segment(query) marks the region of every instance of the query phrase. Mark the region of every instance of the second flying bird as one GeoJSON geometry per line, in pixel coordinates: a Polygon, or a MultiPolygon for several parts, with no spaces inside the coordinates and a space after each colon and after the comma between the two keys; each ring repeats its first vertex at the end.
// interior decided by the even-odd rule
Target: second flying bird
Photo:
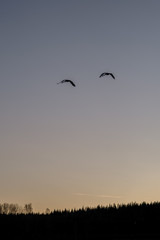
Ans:
{"type": "Polygon", "coordinates": [[[103,77],[107,75],[110,75],[114,80],[115,78],[113,74],[108,72],[106,72],[102,73],[99,77],[103,77]]]}
{"type": "Polygon", "coordinates": [[[68,82],[71,84],[72,84],[73,87],[76,87],[75,83],[72,81],[68,79],[65,79],[61,81],[56,84],[68,82]]]}

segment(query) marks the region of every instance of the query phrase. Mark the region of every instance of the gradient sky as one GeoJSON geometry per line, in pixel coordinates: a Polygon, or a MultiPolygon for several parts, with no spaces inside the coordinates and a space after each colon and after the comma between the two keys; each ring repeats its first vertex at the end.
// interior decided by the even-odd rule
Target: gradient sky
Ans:
{"type": "Polygon", "coordinates": [[[0,202],[17,203],[21,205],[31,202],[35,211],[45,211],[46,208],[55,209],[90,207],[119,203],[160,201],[160,71],[160,0],[155,0],[0,0],[0,7],[0,106],[0,202]],[[56,83],[66,78],[73,80],[77,85],[75,89],[68,83],[56,85],[56,83]],[[110,77],[98,78],[103,71],[109,71],[114,73],[116,81],[110,77]]]}

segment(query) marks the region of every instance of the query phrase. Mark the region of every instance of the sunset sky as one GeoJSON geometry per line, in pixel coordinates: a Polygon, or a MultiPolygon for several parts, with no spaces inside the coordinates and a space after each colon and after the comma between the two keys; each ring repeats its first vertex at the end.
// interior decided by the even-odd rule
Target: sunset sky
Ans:
{"type": "Polygon", "coordinates": [[[35,211],[43,211],[47,208],[52,209],[69,209],[121,203],[160,201],[160,37],[160,0],[155,0],[0,0],[0,131],[0,203],[17,203],[21,205],[31,202],[35,211]],[[67,78],[73,80],[76,85],[75,89],[68,83],[56,84],[60,81],[67,78]],[[110,75],[99,79],[100,74],[106,71],[111,72],[116,76],[114,81],[110,75]]]}

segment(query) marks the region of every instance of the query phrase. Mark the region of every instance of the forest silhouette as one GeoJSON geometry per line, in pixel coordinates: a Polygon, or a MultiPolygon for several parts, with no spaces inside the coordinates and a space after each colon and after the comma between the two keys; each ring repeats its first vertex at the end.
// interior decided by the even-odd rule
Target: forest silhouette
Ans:
{"type": "Polygon", "coordinates": [[[89,208],[89,207],[76,210],[55,210],[49,213],[34,213],[31,204],[25,205],[25,211],[20,213],[3,212],[3,208],[4,204],[0,204],[0,226],[1,236],[5,236],[5,238],[20,239],[61,239],[72,240],[81,239],[85,240],[104,239],[127,239],[125,240],[134,239],[160,239],[160,202],[146,203],[144,202],[140,204],[135,203],[116,205],[110,205],[105,207],[101,206],[97,206],[96,208],[89,208]]]}

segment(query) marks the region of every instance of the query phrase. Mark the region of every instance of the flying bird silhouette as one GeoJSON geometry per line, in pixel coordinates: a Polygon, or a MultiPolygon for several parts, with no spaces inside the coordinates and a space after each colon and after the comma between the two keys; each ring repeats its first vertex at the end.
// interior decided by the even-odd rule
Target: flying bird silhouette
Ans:
{"type": "Polygon", "coordinates": [[[108,75],[112,76],[113,79],[115,79],[114,75],[113,74],[108,72],[106,72],[102,73],[99,77],[102,77],[108,75]]]}
{"type": "Polygon", "coordinates": [[[75,83],[73,81],[66,79],[65,79],[61,81],[56,84],[68,82],[72,84],[72,86],[76,87],[75,83]]]}

